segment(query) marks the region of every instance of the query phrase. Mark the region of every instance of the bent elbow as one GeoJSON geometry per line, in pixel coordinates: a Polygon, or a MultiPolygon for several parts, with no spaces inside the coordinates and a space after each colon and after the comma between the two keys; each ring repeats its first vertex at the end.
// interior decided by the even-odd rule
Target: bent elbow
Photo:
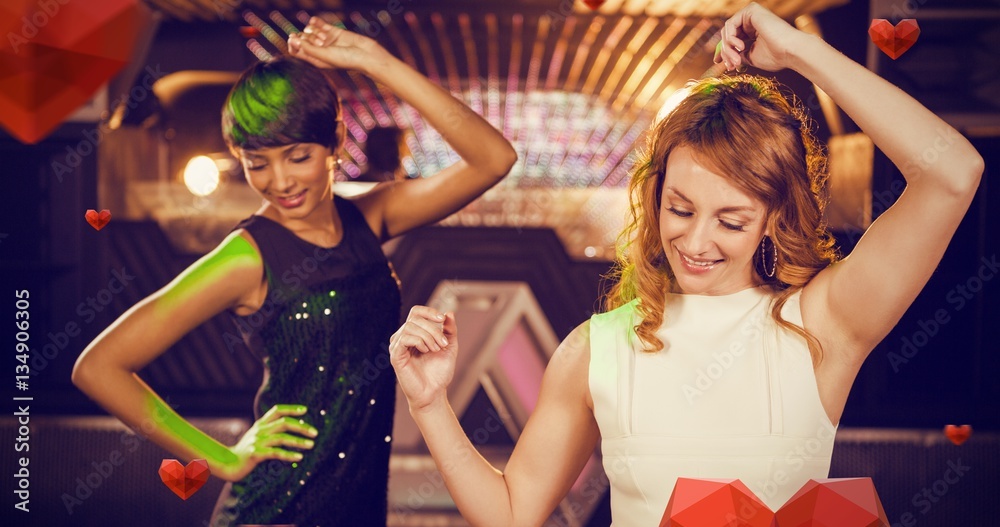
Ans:
{"type": "Polygon", "coordinates": [[[490,171],[491,175],[498,181],[507,176],[520,157],[512,146],[508,143],[502,152],[497,155],[496,159],[492,165],[490,171]]]}

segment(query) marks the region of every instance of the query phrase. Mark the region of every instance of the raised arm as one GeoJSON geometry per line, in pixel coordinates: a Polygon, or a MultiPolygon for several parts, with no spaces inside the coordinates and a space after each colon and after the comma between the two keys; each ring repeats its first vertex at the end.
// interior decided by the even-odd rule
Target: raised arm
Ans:
{"type": "Polygon", "coordinates": [[[430,308],[417,306],[412,309],[406,322],[390,340],[391,360],[413,416],[460,512],[474,526],[541,526],[569,490],[595,448],[599,433],[588,396],[589,340],[589,322],[577,327],[557,349],[546,368],[537,406],[527,423],[503,472],[496,469],[480,455],[463,431],[447,399],[446,388],[453,375],[458,348],[454,314],[445,316],[430,308]]]}
{"type": "Polygon", "coordinates": [[[847,361],[859,365],[896,324],[929,279],[975,195],[985,166],[982,157],[962,135],[903,91],[848,58],[817,37],[800,32],[759,5],[752,4],[726,22],[720,59],[737,68],[745,57],[749,64],[770,70],[790,67],[820,87],[844,110],[901,171],[908,185],[898,200],[873,223],[848,257],[818,274],[806,287],[802,296],[803,322],[824,334],[838,334],[851,344],[844,346],[847,361]]]}
{"type": "MultiPolygon", "coordinates": [[[[237,449],[226,447],[182,418],[135,374],[194,328],[227,308],[235,307],[260,284],[263,267],[259,254],[248,239],[234,232],[216,249],[193,264],[174,280],[127,311],[90,343],[77,360],[72,375],[73,383],[105,409],[133,429],[144,434],[165,449],[185,460],[206,459],[213,475],[231,481],[240,479],[262,459],[275,458],[293,461],[300,454],[274,448],[283,445],[307,448],[302,438],[288,437],[269,445],[253,444],[257,431],[253,426],[237,449]]],[[[289,430],[305,433],[305,427],[293,428],[280,425],[282,416],[305,413],[294,408],[279,408],[267,417],[276,435],[289,430]]]]}
{"type": "Polygon", "coordinates": [[[382,238],[387,239],[417,227],[438,221],[459,210],[500,181],[509,171],[518,158],[509,141],[483,118],[411,67],[386,51],[373,40],[349,31],[332,26],[314,17],[303,36],[293,35],[288,42],[293,54],[323,68],[338,67],[358,70],[386,87],[419,112],[462,159],[432,177],[382,183],[374,190],[356,201],[365,211],[372,210],[382,218],[382,238]]]}

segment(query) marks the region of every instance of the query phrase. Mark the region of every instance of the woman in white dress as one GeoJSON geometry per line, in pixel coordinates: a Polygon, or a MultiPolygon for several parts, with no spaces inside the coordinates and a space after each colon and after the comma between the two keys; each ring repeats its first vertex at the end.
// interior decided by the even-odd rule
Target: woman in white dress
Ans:
{"type": "Polygon", "coordinates": [[[733,71],[746,64],[771,72],[790,67],[828,93],[900,170],[908,183],[905,191],[870,227],[849,256],[838,261],[822,219],[825,167],[801,110],[789,104],[767,79],[744,75],[696,82],[687,98],[651,131],[648,150],[631,179],[631,214],[617,268],[619,281],[608,300],[608,311],[580,325],[560,345],[547,367],[538,403],[502,473],[483,459],[466,437],[446,398],[458,349],[455,317],[418,305],[391,340],[391,359],[410,409],[461,513],[472,525],[540,526],[572,486],[599,440],[611,487],[613,524],[647,526],[659,523],[678,477],[739,479],[774,511],[811,478],[827,478],[835,433],[852,384],[864,360],[900,319],[930,277],[974,197],[984,168],[982,157],[959,133],[903,92],[818,39],[799,31],[758,4],[750,4],[725,22],[715,60],[733,71]]]}

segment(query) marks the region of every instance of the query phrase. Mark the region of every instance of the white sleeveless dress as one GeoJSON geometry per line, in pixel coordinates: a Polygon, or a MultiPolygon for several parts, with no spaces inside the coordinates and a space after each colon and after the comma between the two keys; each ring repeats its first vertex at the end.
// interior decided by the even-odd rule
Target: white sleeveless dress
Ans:
{"type": "MultiPolygon", "coordinates": [[[[770,315],[773,296],[763,288],[751,288],[730,295],[714,296],[667,294],[664,322],[657,334],[666,346],[657,353],[643,352],[633,327],[639,322],[636,300],[615,310],[591,317],[591,357],[588,379],[601,435],[603,464],[611,485],[611,508],[614,527],[659,525],[678,477],[725,479],[739,479],[775,512],[810,479],[828,478],[836,430],[822,406],[807,343],[801,336],[779,327],[770,315]]],[[[788,299],[781,312],[786,321],[802,325],[798,291],[788,299]]]]}

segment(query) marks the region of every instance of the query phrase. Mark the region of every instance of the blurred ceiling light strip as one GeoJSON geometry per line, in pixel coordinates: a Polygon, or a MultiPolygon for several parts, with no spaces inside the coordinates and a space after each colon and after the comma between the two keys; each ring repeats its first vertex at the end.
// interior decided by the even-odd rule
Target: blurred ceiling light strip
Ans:
{"type": "Polygon", "coordinates": [[[623,39],[629,28],[632,27],[634,18],[626,16],[619,19],[602,45],[598,46],[598,52],[595,60],[589,69],[587,78],[581,92],[587,95],[595,95],[599,81],[604,77],[608,67],[609,62],[614,63],[610,61],[611,55],[616,51],[619,44],[623,39]]]}
{"type": "Polygon", "coordinates": [[[649,40],[653,32],[659,25],[657,18],[646,18],[627,45],[621,56],[616,59],[614,68],[601,89],[600,98],[605,101],[611,101],[619,86],[623,84],[627,77],[626,71],[635,67],[640,56],[639,51],[649,40]]]}
{"type": "MultiPolygon", "coordinates": [[[[537,125],[525,127],[523,149],[526,167],[538,167],[539,147],[543,148],[547,147],[544,135],[548,133],[548,112],[550,105],[550,100],[546,93],[542,93],[538,89],[542,59],[545,53],[547,39],[549,35],[549,17],[539,17],[536,34],[531,56],[529,60],[528,74],[525,83],[526,111],[532,120],[538,120],[537,125]],[[543,134],[541,142],[537,139],[539,133],[543,134]]],[[[542,170],[536,170],[528,175],[532,176],[539,176],[548,179],[551,173],[541,166],[542,170]]]]}
{"type": "Polygon", "coordinates": [[[458,22],[464,45],[467,60],[468,76],[469,103],[472,109],[479,114],[487,118],[483,102],[483,97],[477,51],[475,45],[475,41],[472,32],[470,18],[467,13],[463,13],[458,16],[458,22]]]}
{"type": "Polygon", "coordinates": [[[461,77],[458,70],[455,52],[451,44],[452,38],[449,36],[445,21],[440,12],[431,13],[430,21],[436,33],[436,43],[441,47],[448,87],[454,97],[464,101],[464,96],[461,77]]]}
{"type": "MultiPolygon", "coordinates": [[[[519,91],[520,67],[522,47],[523,16],[516,12],[511,18],[511,52],[505,86],[504,136],[512,143],[519,154],[521,153],[515,140],[516,130],[521,127],[522,114],[521,109],[522,95],[519,91]]],[[[512,180],[511,186],[519,182],[519,170],[524,167],[523,157],[515,166],[515,170],[508,178],[512,180]]]]}
{"type": "Polygon", "coordinates": [[[613,112],[619,113],[624,111],[652,76],[658,64],[667,58],[665,52],[670,43],[674,40],[685,25],[685,20],[674,18],[661,36],[657,39],[649,50],[641,57],[639,65],[635,69],[616,99],[612,105],[613,112]]]}
{"type": "Polygon", "coordinates": [[[502,114],[500,110],[501,101],[500,92],[500,82],[498,40],[499,36],[497,16],[489,12],[486,16],[486,23],[488,36],[487,43],[487,88],[488,92],[487,101],[487,111],[488,119],[493,126],[503,130],[502,114]]]}

